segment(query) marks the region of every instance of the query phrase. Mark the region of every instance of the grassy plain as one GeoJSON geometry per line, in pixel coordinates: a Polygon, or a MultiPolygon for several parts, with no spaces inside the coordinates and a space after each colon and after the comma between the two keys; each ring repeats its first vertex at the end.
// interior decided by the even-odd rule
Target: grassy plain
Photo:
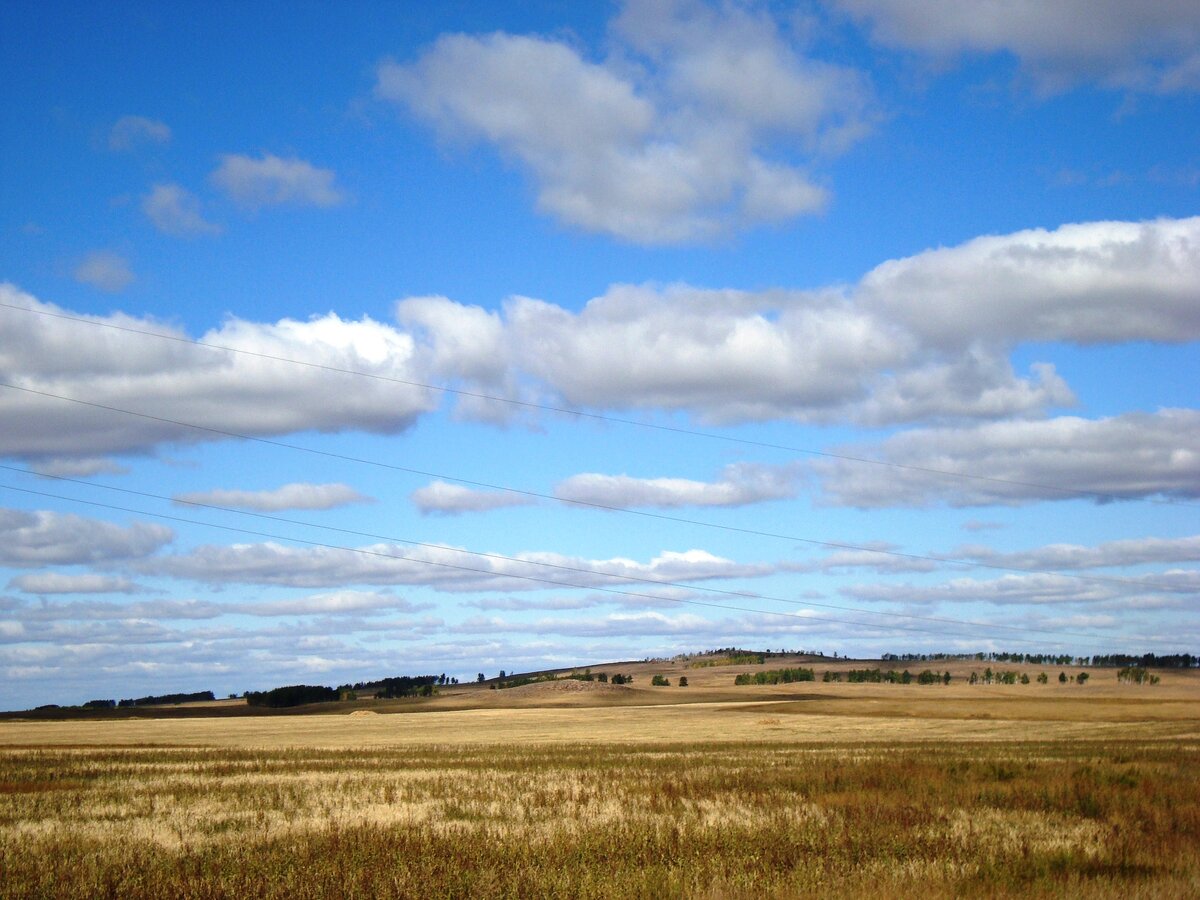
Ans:
{"type": "Polygon", "coordinates": [[[1117,686],[1113,672],[1093,669],[1089,684],[1003,685],[950,686],[817,684],[731,687],[734,674],[754,667],[693,670],[646,665],[631,688],[565,682],[494,691],[472,685],[423,701],[360,701],[321,715],[0,722],[0,897],[539,897],[1049,896],[1056,897],[1190,897],[1200,891],[1200,673],[1168,672],[1158,686],[1117,686]],[[649,688],[650,670],[689,677],[692,687],[649,688]]]}

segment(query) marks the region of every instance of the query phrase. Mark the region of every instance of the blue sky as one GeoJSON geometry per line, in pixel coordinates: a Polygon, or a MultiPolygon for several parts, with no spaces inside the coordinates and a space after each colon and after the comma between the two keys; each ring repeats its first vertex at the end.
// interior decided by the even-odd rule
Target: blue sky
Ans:
{"type": "Polygon", "coordinates": [[[736,645],[872,655],[883,651],[1041,649],[1071,652],[1196,652],[1200,577],[1200,365],[1200,11],[1186,2],[989,3],[882,0],[710,4],[666,1],[622,4],[157,4],[11,3],[0,8],[5,127],[0,139],[0,618],[0,708],[210,688],[220,693],[299,682],[337,683],[399,673],[444,672],[461,677],[736,645]]]}

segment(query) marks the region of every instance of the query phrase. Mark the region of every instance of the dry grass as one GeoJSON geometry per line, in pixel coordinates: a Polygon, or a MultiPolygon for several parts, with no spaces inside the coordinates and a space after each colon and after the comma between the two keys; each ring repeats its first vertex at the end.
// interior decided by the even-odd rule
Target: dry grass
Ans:
{"type": "Polygon", "coordinates": [[[145,896],[709,896],[911,895],[1188,896],[1200,889],[1200,749],[1196,745],[1041,743],[941,746],[811,745],[803,749],[748,741],[733,744],[547,745],[520,748],[454,746],[380,750],[93,749],[9,750],[0,755],[0,862],[6,896],[140,897],[145,896]]]}
{"type": "Polygon", "coordinates": [[[1195,673],[1173,673],[1157,688],[1109,685],[924,686],[820,684],[731,687],[738,666],[696,671],[644,664],[634,688],[540,685],[503,691],[462,689],[425,702],[357,702],[334,715],[0,723],[0,897],[682,897],[913,896],[1180,897],[1200,895],[1200,708],[1195,673]],[[694,688],[648,688],[649,675],[687,674],[694,688]]]}

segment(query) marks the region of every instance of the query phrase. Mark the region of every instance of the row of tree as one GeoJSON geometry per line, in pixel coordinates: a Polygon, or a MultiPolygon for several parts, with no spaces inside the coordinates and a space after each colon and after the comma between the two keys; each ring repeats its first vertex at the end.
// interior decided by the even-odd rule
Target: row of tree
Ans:
{"type": "MultiPolygon", "coordinates": [[[[652,675],[651,686],[670,686],[671,683],[669,677],[659,674],[652,675]]],[[[689,682],[687,676],[680,676],[678,682],[678,686],[683,687],[689,687],[689,682]]]]}
{"type": "MultiPolygon", "coordinates": [[[[1032,681],[1027,673],[1019,673],[1015,671],[998,671],[994,672],[989,666],[982,675],[973,671],[969,677],[968,683],[972,685],[981,683],[986,684],[1028,684],[1032,681]]],[[[1064,672],[1059,672],[1058,679],[1060,684],[1072,683],[1085,684],[1089,679],[1089,673],[1083,672],[1069,676],[1064,672]]],[[[1047,684],[1049,680],[1047,673],[1043,672],[1036,676],[1036,681],[1040,684],[1047,684]]]]}
{"type": "Polygon", "coordinates": [[[291,685],[276,688],[266,691],[246,691],[244,696],[249,706],[272,708],[286,708],[309,704],[336,701],[341,696],[337,689],[325,686],[299,685],[291,685]]]}
{"type": "Polygon", "coordinates": [[[1119,654],[1097,655],[1092,657],[1090,664],[1094,666],[1117,667],[1166,668],[1190,668],[1200,666],[1200,656],[1184,654],[1158,655],[1151,653],[1138,656],[1119,654]]]}
{"type": "MultiPolygon", "coordinates": [[[[396,678],[386,678],[369,682],[359,682],[352,684],[345,684],[338,687],[338,691],[344,693],[352,692],[356,693],[376,689],[387,690],[388,683],[397,683],[406,679],[412,680],[413,676],[400,676],[396,678]]],[[[460,682],[456,677],[452,677],[443,673],[439,675],[418,676],[422,681],[431,679],[431,684],[439,686],[456,685],[460,682]]],[[[404,696],[404,694],[397,694],[397,696],[404,696]]],[[[480,681],[484,680],[481,675],[480,681]]]]}
{"type": "Polygon", "coordinates": [[[812,668],[789,668],[740,674],[735,677],[735,685],[761,685],[800,682],[815,681],[815,673],[812,668]]]}
{"type": "Polygon", "coordinates": [[[271,708],[286,708],[309,704],[356,699],[358,690],[375,688],[375,699],[384,699],[432,695],[435,685],[444,685],[454,681],[443,675],[426,675],[422,676],[400,676],[384,678],[377,681],[343,685],[337,688],[309,685],[292,685],[280,687],[267,691],[247,691],[243,695],[250,706],[271,708]]]}
{"type": "MultiPolygon", "coordinates": [[[[941,683],[947,685],[952,681],[950,672],[937,672],[927,669],[914,676],[908,669],[898,673],[894,670],[883,671],[877,668],[873,669],[849,670],[846,674],[846,680],[852,683],[891,683],[910,684],[915,680],[918,684],[925,685],[941,683]]],[[[841,682],[843,673],[827,670],[822,678],[823,682],[841,682]]]]}
{"type": "Polygon", "coordinates": [[[391,699],[415,696],[432,696],[434,685],[446,685],[446,676],[424,675],[426,676],[401,676],[385,678],[375,683],[377,689],[374,695],[376,699],[391,699]]]}
{"type": "Polygon", "coordinates": [[[994,651],[968,654],[936,653],[923,654],[915,653],[896,654],[888,653],[882,655],[883,661],[936,661],[959,660],[989,661],[1038,665],[1070,665],[1099,667],[1138,666],[1146,668],[1187,668],[1200,666],[1200,657],[1183,653],[1163,655],[1148,653],[1140,655],[1114,654],[1098,654],[1091,656],[1074,656],[1067,654],[1025,653],[994,651]]]}
{"type": "Polygon", "coordinates": [[[1144,667],[1126,667],[1118,671],[1117,676],[1118,683],[1146,684],[1157,685],[1160,681],[1160,676],[1151,673],[1144,667]]]}
{"type": "Polygon", "coordinates": [[[127,708],[141,706],[176,704],[182,703],[211,701],[215,700],[215,695],[211,690],[191,693],[179,693],[148,696],[135,699],[122,699],[116,705],[121,708],[127,708]]]}
{"type": "MultiPolygon", "coordinates": [[[[203,691],[188,693],[177,693],[146,696],[134,699],[95,699],[82,704],[82,708],[89,709],[101,709],[130,708],[143,706],[164,705],[194,702],[212,701],[216,698],[212,691],[203,691]]],[[[48,704],[38,708],[43,709],[61,708],[56,704],[48,704]]]]}

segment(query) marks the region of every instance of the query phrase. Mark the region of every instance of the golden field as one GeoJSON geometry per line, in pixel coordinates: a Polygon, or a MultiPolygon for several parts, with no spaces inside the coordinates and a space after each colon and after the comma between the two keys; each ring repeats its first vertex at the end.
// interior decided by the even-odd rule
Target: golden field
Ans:
{"type": "MultiPolygon", "coordinates": [[[[733,687],[736,673],[793,664],[773,658],[764,666],[689,668],[686,662],[621,664],[593,668],[635,674],[634,687],[559,681],[503,690],[461,685],[428,699],[324,704],[320,713],[0,722],[0,895],[7,897],[318,897],[355,896],[587,897],[1001,896],[1188,897],[1200,892],[1200,672],[1165,671],[1158,686],[1117,685],[1114,670],[1093,669],[1088,684],[1057,684],[1058,668],[995,665],[992,669],[1049,673],[1049,685],[966,685],[965,675],[983,664],[951,663],[952,685],[821,683],[733,687]],[[651,673],[669,676],[672,687],[650,688],[651,673]]],[[[818,670],[863,665],[804,661],[818,670]]]]}

